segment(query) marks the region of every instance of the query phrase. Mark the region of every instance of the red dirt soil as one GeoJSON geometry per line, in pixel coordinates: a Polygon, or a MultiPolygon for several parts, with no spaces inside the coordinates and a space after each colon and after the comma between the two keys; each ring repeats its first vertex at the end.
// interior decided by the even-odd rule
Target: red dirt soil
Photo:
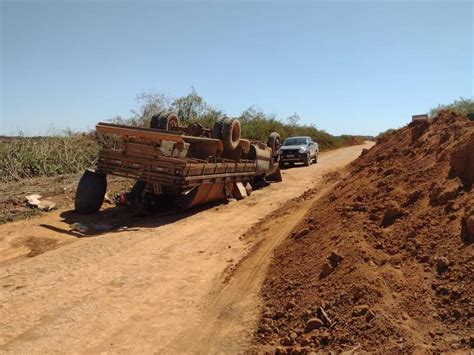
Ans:
{"type": "Polygon", "coordinates": [[[474,192],[474,123],[452,112],[442,111],[431,121],[414,122],[386,136],[371,149],[365,152],[350,166],[347,174],[334,189],[314,206],[305,221],[276,251],[262,290],[264,306],[259,328],[255,335],[256,349],[281,353],[307,353],[317,350],[388,352],[468,351],[474,347],[474,192]]]}

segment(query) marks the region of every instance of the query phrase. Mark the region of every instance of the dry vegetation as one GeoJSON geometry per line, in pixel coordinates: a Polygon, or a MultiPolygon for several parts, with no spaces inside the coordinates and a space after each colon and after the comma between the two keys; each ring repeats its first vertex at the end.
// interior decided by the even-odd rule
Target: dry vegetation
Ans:
{"type": "Polygon", "coordinates": [[[98,142],[93,134],[85,134],[68,132],[52,137],[22,137],[0,138],[0,181],[5,182],[40,176],[53,176],[63,174],[77,173],[92,165],[95,161],[99,147],[98,142]]]}
{"type": "MultiPolygon", "coordinates": [[[[97,135],[92,132],[84,133],[75,133],[68,130],[58,135],[46,137],[0,137],[0,182],[16,181],[26,178],[52,176],[77,173],[94,165],[100,146],[111,143],[104,141],[104,137],[97,135]]],[[[321,149],[333,149],[341,146],[361,143],[363,139],[359,137],[347,136],[333,136],[311,125],[299,125],[299,116],[295,114],[288,118],[286,122],[251,107],[240,114],[239,118],[242,124],[243,136],[252,139],[266,141],[269,133],[275,131],[279,132],[283,138],[295,135],[306,135],[310,136],[319,143],[321,149]]],[[[224,114],[209,105],[194,90],[186,96],[173,100],[159,94],[143,94],[138,97],[140,108],[136,111],[131,110],[131,116],[127,118],[117,116],[112,121],[118,123],[136,126],[148,126],[152,115],[164,109],[175,110],[184,123],[198,122],[206,126],[211,126],[217,117],[224,114]]]]}

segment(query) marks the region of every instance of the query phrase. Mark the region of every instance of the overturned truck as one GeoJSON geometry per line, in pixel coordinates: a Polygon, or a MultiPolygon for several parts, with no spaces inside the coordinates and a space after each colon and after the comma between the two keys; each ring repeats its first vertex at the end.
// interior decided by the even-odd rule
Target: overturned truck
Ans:
{"type": "Polygon", "coordinates": [[[96,168],[85,172],[78,184],[75,201],[75,210],[80,213],[94,213],[100,209],[107,187],[106,175],[113,175],[135,179],[136,183],[127,195],[127,200],[139,203],[146,200],[163,201],[185,209],[211,202],[227,199],[233,197],[244,197],[254,188],[258,188],[270,181],[281,181],[278,159],[278,152],[280,145],[280,136],[275,132],[270,134],[266,143],[241,138],[241,129],[239,120],[225,117],[219,118],[210,130],[197,123],[186,126],[181,125],[176,113],[164,111],[152,117],[149,129],[101,122],[96,125],[97,134],[115,137],[113,147],[104,147],[100,150],[96,168]]]}

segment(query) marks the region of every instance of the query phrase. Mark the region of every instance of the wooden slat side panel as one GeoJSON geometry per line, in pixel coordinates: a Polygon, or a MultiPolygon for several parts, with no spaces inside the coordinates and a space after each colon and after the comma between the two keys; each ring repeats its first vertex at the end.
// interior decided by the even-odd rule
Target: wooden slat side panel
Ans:
{"type": "Polygon", "coordinates": [[[172,142],[185,143],[181,135],[171,134],[164,133],[159,131],[155,130],[140,128],[126,126],[108,125],[110,124],[99,123],[96,127],[97,132],[117,135],[123,137],[129,137],[144,138],[157,141],[161,140],[174,141],[172,142]]]}
{"type": "Polygon", "coordinates": [[[148,158],[128,156],[125,152],[108,149],[102,149],[99,154],[99,160],[97,166],[98,170],[107,174],[133,178],[174,188],[178,190],[200,185],[206,183],[211,183],[219,181],[250,181],[254,176],[256,169],[255,162],[249,162],[240,163],[232,162],[206,163],[198,162],[194,159],[182,158],[175,158],[160,156],[148,158]]]}

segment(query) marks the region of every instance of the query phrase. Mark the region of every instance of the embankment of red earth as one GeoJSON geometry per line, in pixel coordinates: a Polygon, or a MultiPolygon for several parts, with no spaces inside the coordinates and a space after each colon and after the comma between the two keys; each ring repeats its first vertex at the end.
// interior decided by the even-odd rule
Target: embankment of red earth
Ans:
{"type": "Polygon", "coordinates": [[[474,347],[474,194],[474,122],[449,111],[442,111],[433,120],[414,122],[387,136],[352,163],[349,175],[315,205],[304,222],[276,251],[261,293],[265,307],[254,339],[257,349],[287,353],[308,353],[312,351],[341,351],[352,350],[376,352],[449,351],[468,350],[474,347]]]}

